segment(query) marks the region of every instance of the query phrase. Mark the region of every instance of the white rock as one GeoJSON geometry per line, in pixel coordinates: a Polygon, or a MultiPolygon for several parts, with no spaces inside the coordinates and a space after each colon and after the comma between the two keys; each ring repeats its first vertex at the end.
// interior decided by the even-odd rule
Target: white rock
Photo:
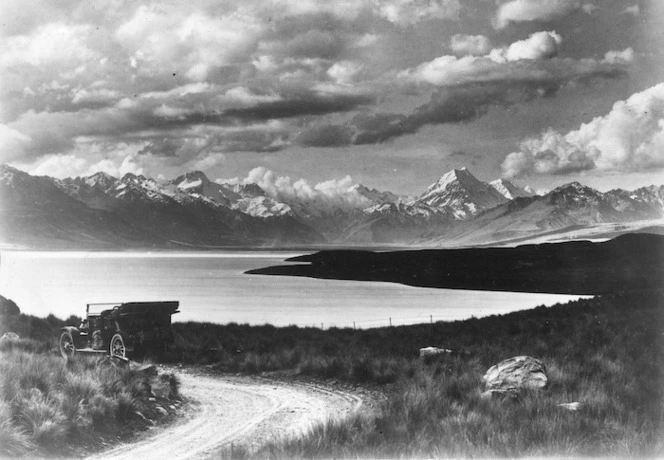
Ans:
{"type": "Polygon", "coordinates": [[[452,350],[435,347],[424,347],[419,350],[420,356],[421,357],[438,355],[443,354],[451,353],[451,351],[452,350]]]}
{"type": "Polygon", "coordinates": [[[546,374],[546,368],[542,362],[534,358],[526,356],[519,356],[507,359],[491,367],[486,373],[483,378],[486,384],[487,390],[520,390],[525,388],[536,389],[546,386],[548,380],[546,374]]]}

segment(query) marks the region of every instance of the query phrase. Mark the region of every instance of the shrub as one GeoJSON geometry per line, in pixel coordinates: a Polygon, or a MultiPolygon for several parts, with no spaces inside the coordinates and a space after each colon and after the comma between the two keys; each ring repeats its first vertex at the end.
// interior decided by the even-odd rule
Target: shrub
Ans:
{"type": "MultiPolygon", "coordinates": [[[[106,431],[115,437],[126,430],[126,422],[131,421],[134,428],[139,427],[143,420],[135,412],[148,410],[146,402],[150,395],[149,386],[142,375],[129,369],[122,369],[111,366],[99,366],[93,357],[78,356],[66,361],[58,356],[28,353],[15,349],[0,353],[0,436],[1,446],[0,455],[38,452],[65,455],[77,445],[85,444],[89,449],[99,445],[106,431]]],[[[177,379],[171,376],[172,386],[177,386],[177,379]]]]}

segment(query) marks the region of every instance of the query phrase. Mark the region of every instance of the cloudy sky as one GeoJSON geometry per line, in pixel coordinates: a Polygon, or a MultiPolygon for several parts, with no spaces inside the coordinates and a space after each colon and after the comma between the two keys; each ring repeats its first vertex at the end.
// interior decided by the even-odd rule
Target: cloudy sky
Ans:
{"type": "Polygon", "coordinates": [[[664,183],[664,7],[662,0],[228,0],[148,1],[2,0],[0,12],[0,160],[32,173],[64,177],[90,174],[100,170],[116,175],[132,172],[168,178],[189,170],[202,169],[209,177],[291,184],[300,178],[332,188],[355,182],[404,194],[419,193],[448,169],[466,166],[481,179],[507,178],[542,189],[575,180],[603,189],[664,183]]]}

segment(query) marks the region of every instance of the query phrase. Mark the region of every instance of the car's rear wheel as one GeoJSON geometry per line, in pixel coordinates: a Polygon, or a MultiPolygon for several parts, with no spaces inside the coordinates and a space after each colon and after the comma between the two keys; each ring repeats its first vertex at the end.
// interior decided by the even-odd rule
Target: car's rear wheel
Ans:
{"type": "Polygon", "coordinates": [[[73,337],[70,331],[63,331],[60,337],[59,345],[60,347],[60,351],[63,357],[67,359],[73,357],[75,353],[75,349],[73,337]]]}
{"type": "Polygon", "coordinates": [[[126,349],[123,338],[120,334],[115,334],[111,339],[109,349],[111,357],[118,356],[116,357],[126,358],[126,349]]]}

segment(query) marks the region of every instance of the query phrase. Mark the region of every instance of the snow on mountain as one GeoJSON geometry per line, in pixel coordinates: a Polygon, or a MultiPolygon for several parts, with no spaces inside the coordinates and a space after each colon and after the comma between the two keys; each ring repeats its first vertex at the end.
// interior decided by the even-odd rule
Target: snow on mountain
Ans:
{"type": "MultiPolygon", "coordinates": [[[[343,188],[341,201],[319,189],[315,194],[293,196],[291,200],[277,199],[256,183],[228,184],[212,182],[200,171],[190,172],[170,181],[158,181],[141,175],[127,174],[119,179],[104,173],[60,180],[46,176],[36,177],[0,164],[0,186],[5,194],[2,205],[36,209],[37,222],[74,232],[73,224],[81,219],[81,238],[100,241],[123,241],[170,243],[175,242],[197,245],[238,245],[320,242],[323,236],[330,242],[365,244],[377,243],[472,244],[527,238],[538,234],[559,233],[571,228],[661,219],[664,215],[664,186],[650,186],[631,191],[617,189],[604,193],[575,182],[563,185],[542,196],[536,195],[505,180],[497,180],[488,184],[478,180],[465,168],[448,172],[417,198],[408,201],[391,192],[372,189],[359,184],[343,188]],[[103,218],[104,227],[95,222],[103,218]]],[[[6,227],[16,240],[22,238],[18,227],[6,227]]],[[[29,237],[38,239],[45,233],[35,228],[29,237]]]]}
{"type": "Polygon", "coordinates": [[[233,192],[237,197],[231,204],[232,208],[249,215],[262,218],[266,218],[278,216],[293,216],[294,214],[290,206],[271,197],[257,184],[253,183],[243,184],[234,184],[220,183],[219,185],[233,192]]]}
{"type": "Polygon", "coordinates": [[[526,189],[517,186],[511,182],[505,179],[498,179],[489,183],[489,185],[499,192],[502,195],[509,200],[519,197],[527,197],[535,195],[526,189]]]}
{"type": "Polygon", "coordinates": [[[263,196],[267,196],[267,194],[259,185],[255,183],[241,184],[226,184],[222,183],[223,186],[246,198],[249,197],[249,198],[263,196]]]}
{"type": "Polygon", "coordinates": [[[252,216],[264,218],[287,215],[293,215],[292,211],[289,205],[277,201],[267,196],[258,196],[256,197],[252,197],[242,198],[233,204],[233,208],[252,216]]]}
{"type": "Polygon", "coordinates": [[[508,199],[491,186],[477,179],[465,168],[452,170],[444,175],[435,183],[430,186],[425,193],[412,202],[418,204],[425,204],[433,208],[447,211],[460,220],[466,219],[486,210],[507,202],[508,199]]]}
{"type": "Polygon", "coordinates": [[[364,213],[371,215],[390,215],[394,216],[399,215],[428,219],[434,216],[443,216],[448,217],[445,211],[433,208],[427,205],[420,203],[387,202],[380,204],[380,203],[364,210],[364,213]]]}
{"type": "Polygon", "coordinates": [[[236,201],[241,198],[241,196],[223,185],[218,184],[209,180],[207,176],[202,171],[193,171],[178,177],[172,180],[166,185],[171,187],[172,193],[177,197],[177,192],[184,193],[189,195],[196,194],[207,198],[218,204],[230,207],[236,201]]]}
{"type": "Polygon", "coordinates": [[[393,193],[389,191],[380,191],[374,188],[369,188],[361,184],[356,184],[350,188],[350,191],[357,193],[362,196],[369,200],[371,203],[376,204],[395,203],[399,202],[404,201],[402,197],[393,193]]]}

